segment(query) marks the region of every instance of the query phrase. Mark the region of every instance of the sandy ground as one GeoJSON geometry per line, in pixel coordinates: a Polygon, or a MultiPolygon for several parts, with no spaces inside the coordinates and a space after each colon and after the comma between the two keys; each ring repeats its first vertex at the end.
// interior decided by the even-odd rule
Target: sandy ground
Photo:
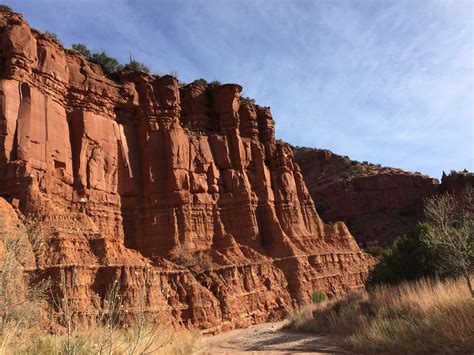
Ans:
{"type": "Polygon", "coordinates": [[[203,348],[199,353],[200,355],[221,354],[293,354],[338,353],[347,353],[336,345],[340,343],[339,339],[327,336],[323,336],[306,333],[300,333],[292,332],[282,329],[284,322],[266,323],[253,326],[243,329],[238,329],[212,336],[203,339],[203,348]]]}

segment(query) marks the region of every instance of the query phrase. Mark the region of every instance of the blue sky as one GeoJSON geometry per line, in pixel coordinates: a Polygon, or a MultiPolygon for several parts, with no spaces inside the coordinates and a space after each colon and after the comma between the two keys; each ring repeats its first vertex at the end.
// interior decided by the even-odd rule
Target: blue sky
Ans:
{"type": "Polygon", "coordinates": [[[361,161],[365,160],[440,177],[442,171],[474,169],[474,76],[473,1],[469,0],[349,0],[240,0],[139,0],[34,0],[2,1],[22,13],[33,27],[56,33],[66,46],[79,42],[94,50],[103,50],[125,63],[131,55],[159,73],[177,72],[181,81],[190,82],[197,78],[240,83],[244,88],[243,95],[255,98],[260,105],[271,106],[276,123],[276,136],[294,145],[325,148],[361,161]]]}

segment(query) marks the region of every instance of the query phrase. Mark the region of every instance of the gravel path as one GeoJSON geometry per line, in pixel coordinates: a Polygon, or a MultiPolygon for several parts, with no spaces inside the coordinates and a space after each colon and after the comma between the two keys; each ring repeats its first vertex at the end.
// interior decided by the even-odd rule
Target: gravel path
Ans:
{"type": "Polygon", "coordinates": [[[339,339],[327,336],[293,332],[282,329],[285,323],[284,321],[275,323],[266,323],[253,326],[243,329],[238,329],[211,336],[203,339],[204,346],[199,355],[222,354],[310,354],[347,353],[337,345],[341,343],[339,339]]]}

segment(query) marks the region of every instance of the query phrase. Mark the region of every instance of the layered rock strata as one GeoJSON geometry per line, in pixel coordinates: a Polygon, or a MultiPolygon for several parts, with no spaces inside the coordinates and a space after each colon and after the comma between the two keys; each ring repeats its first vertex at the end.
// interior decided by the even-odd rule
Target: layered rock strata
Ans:
{"type": "Polygon", "coordinates": [[[322,290],[333,296],[362,287],[372,259],[361,251],[343,223],[324,224],[317,214],[289,145],[275,141],[271,110],[240,99],[241,86],[234,84],[204,87],[197,85],[180,86],[173,76],[158,77],[138,72],[122,71],[113,82],[105,76],[100,67],[30,27],[19,14],[2,13],[0,58],[0,196],[27,222],[34,219],[40,223],[46,239],[45,245],[34,261],[35,273],[58,283],[62,276],[73,291],[79,313],[84,320],[93,319],[98,304],[114,281],[118,280],[126,307],[132,311],[140,306],[140,291],[145,292],[146,313],[153,317],[173,324],[216,331],[279,318],[302,302],[308,301],[315,290],[322,290]]]}

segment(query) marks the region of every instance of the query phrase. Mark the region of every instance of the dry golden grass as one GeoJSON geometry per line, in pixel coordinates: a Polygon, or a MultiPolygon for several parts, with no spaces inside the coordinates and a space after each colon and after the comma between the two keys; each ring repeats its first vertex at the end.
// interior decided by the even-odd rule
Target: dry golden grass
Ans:
{"type": "Polygon", "coordinates": [[[165,329],[149,330],[138,344],[135,343],[136,335],[134,329],[130,329],[125,332],[118,330],[114,333],[113,342],[108,346],[102,346],[104,337],[107,337],[108,329],[97,328],[86,332],[79,332],[75,333],[67,346],[65,336],[55,335],[29,336],[29,341],[22,341],[15,337],[8,337],[8,344],[2,344],[3,346],[0,350],[0,354],[22,354],[49,355],[72,354],[160,354],[180,355],[192,354],[200,350],[201,346],[200,335],[187,331],[173,331],[165,329]]]}
{"type": "Polygon", "coordinates": [[[370,353],[474,353],[474,301],[463,280],[432,281],[424,280],[419,282],[401,284],[397,287],[382,287],[370,292],[351,293],[343,299],[319,305],[314,305],[306,308],[291,317],[288,327],[294,330],[336,334],[343,336],[348,346],[356,351],[370,353]]]}

